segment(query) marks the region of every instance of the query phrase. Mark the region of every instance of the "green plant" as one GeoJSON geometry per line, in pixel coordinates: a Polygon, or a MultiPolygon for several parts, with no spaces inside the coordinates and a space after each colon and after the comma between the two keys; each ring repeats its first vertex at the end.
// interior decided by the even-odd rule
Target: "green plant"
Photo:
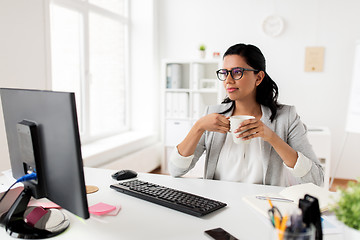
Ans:
{"type": "Polygon", "coordinates": [[[201,51],[205,51],[206,49],[206,47],[203,43],[201,46],[200,44],[199,50],[201,51]]]}
{"type": "Polygon", "coordinates": [[[339,188],[340,196],[337,207],[334,209],[337,219],[341,221],[348,226],[355,229],[360,230],[360,177],[357,182],[349,182],[347,189],[339,188]]]}

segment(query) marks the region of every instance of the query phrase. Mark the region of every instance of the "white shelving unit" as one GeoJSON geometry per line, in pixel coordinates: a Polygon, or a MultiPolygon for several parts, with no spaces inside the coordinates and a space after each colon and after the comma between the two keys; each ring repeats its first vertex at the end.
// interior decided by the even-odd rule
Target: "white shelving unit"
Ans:
{"type": "Polygon", "coordinates": [[[329,188],[330,171],[331,161],[330,157],[331,155],[331,133],[328,127],[309,127],[308,130],[308,138],[310,143],[313,147],[314,151],[318,158],[324,170],[324,188],[328,190],[329,188]]]}
{"type": "Polygon", "coordinates": [[[203,59],[193,60],[180,60],[166,59],[162,61],[162,105],[162,140],[164,144],[164,155],[162,163],[162,171],[167,172],[167,160],[174,147],[182,141],[196,120],[197,120],[204,114],[205,106],[219,104],[223,99],[225,95],[221,82],[216,78],[216,72],[220,67],[221,60],[207,60],[203,59]]]}

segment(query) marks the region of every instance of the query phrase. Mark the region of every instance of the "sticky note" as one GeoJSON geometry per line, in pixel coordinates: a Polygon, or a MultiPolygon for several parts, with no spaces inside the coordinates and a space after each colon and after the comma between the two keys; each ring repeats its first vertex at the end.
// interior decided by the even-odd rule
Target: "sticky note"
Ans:
{"type": "Polygon", "coordinates": [[[116,206],[116,209],[106,214],[106,216],[116,216],[119,212],[121,210],[121,206],[116,206]]]}
{"type": "Polygon", "coordinates": [[[33,207],[33,208],[30,213],[26,216],[25,220],[28,225],[33,226],[47,213],[49,212],[41,207],[33,207]]]}
{"type": "Polygon", "coordinates": [[[96,215],[103,215],[113,211],[116,209],[116,206],[115,206],[100,202],[101,203],[98,203],[89,207],[89,212],[96,215]]]}
{"type": "Polygon", "coordinates": [[[36,206],[41,207],[45,209],[56,208],[56,209],[60,209],[61,207],[58,205],[44,198],[45,199],[38,199],[30,200],[29,204],[27,205],[30,206],[36,206]]]}

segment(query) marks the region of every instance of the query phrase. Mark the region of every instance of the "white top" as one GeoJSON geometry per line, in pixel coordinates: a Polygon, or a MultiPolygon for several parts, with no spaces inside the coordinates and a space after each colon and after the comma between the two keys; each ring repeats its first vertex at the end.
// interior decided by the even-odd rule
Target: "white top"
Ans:
{"type": "MultiPolygon", "coordinates": [[[[231,146],[227,146],[233,143],[230,132],[226,138],[227,143],[224,144],[220,154],[215,173],[215,177],[216,179],[232,181],[243,181],[250,183],[259,183],[264,184],[262,179],[264,175],[262,162],[263,160],[262,151],[257,151],[263,143],[262,138],[253,138],[249,144],[248,151],[247,158],[243,163],[238,163],[234,166],[231,165],[229,159],[234,159],[237,157],[230,157],[233,153],[237,154],[237,149],[235,148],[230,151],[231,146]],[[239,172],[243,175],[239,176],[244,180],[236,180],[237,176],[234,175],[239,172]],[[246,171],[241,167],[246,167],[247,164],[251,171],[246,171]],[[248,164],[245,162],[251,159],[252,163],[248,164]],[[250,155],[254,154],[254,156],[250,155]]],[[[294,168],[289,167],[283,162],[283,167],[287,169],[287,174],[278,177],[282,178],[287,178],[290,185],[296,184],[292,177],[301,177],[307,174],[310,170],[312,166],[312,161],[300,152],[298,152],[298,158],[294,168]]],[[[185,157],[179,154],[177,147],[175,147],[170,157],[169,161],[177,167],[181,169],[188,169],[195,155],[192,155],[185,157]]]]}
{"type": "Polygon", "coordinates": [[[250,183],[262,184],[263,180],[263,164],[262,166],[263,158],[261,148],[263,142],[263,138],[254,138],[249,141],[245,142],[241,142],[238,144],[234,143],[231,133],[228,133],[224,144],[221,150],[214,177],[217,180],[221,180],[250,183]]]}

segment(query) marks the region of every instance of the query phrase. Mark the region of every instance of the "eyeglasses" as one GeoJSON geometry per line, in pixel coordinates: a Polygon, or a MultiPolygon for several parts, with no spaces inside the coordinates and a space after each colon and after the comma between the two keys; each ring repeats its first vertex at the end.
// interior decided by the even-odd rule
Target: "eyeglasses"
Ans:
{"type": "MultiPolygon", "coordinates": [[[[273,225],[274,226],[276,225],[276,221],[280,221],[281,222],[283,218],[282,214],[281,213],[277,207],[275,206],[274,206],[268,210],[268,214],[270,218],[271,222],[273,225]]],[[[277,224],[279,224],[278,222],[277,224]]]]}
{"type": "Polygon", "coordinates": [[[240,67],[235,67],[230,70],[224,69],[220,69],[216,71],[217,76],[220,81],[225,81],[230,73],[232,78],[235,80],[238,80],[242,78],[243,76],[244,71],[252,71],[256,72],[260,70],[253,69],[249,69],[240,67]]]}

